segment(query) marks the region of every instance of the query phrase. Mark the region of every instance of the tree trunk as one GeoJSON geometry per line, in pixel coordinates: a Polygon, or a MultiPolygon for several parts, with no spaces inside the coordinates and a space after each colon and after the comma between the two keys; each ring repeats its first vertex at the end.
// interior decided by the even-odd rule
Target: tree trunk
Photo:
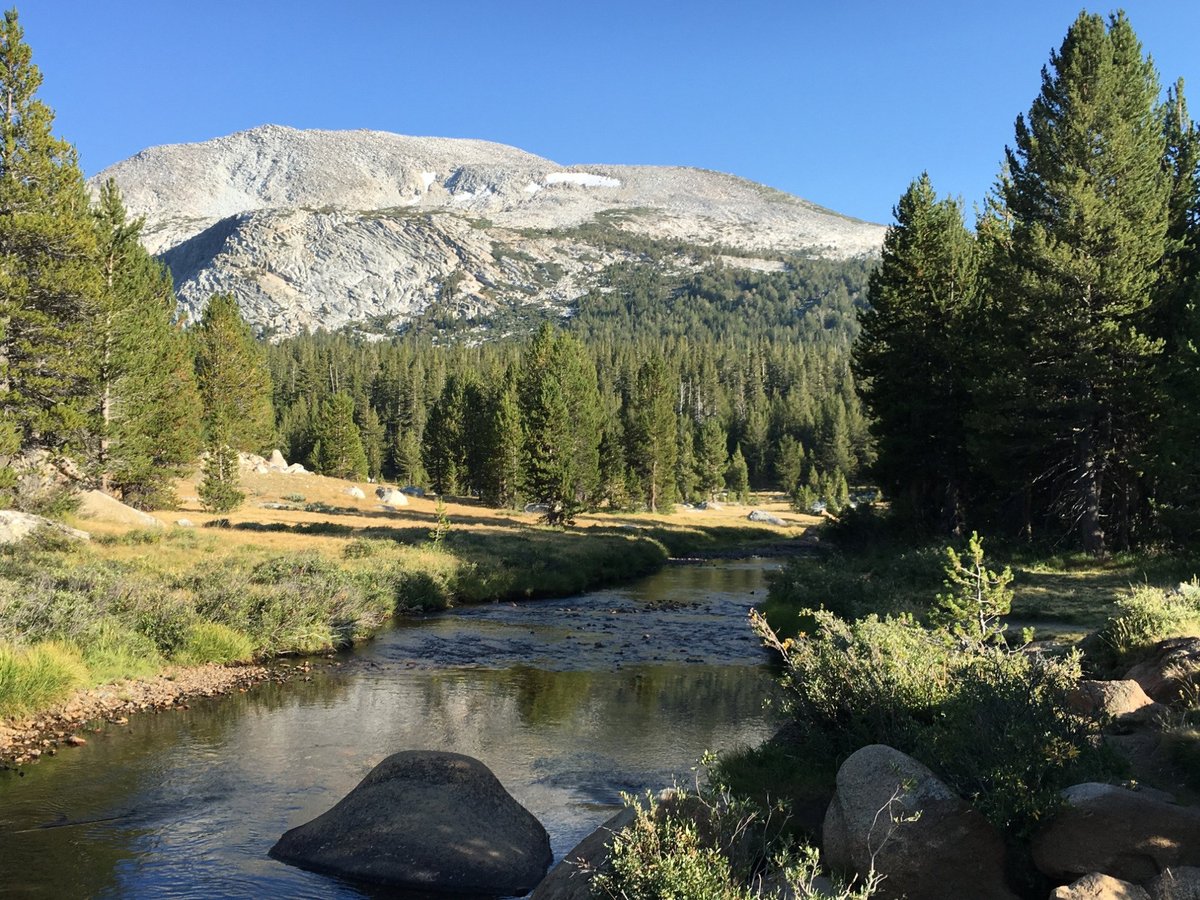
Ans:
{"type": "Polygon", "coordinates": [[[1102,556],[1105,551],[1105,537],[1101,521],[1102,474],[1095,446],[1095,424],[1093,419],[1083,430],[1079,444],[1078,459],[1082,512],[1079,522],[1079,537],[1083,549],[1092,556],[1102,556]]]}

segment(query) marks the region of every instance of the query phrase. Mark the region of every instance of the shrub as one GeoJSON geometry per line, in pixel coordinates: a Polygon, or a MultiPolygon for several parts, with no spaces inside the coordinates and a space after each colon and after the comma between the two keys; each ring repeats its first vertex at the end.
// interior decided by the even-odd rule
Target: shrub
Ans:
{"type": "Polygon", "coordinates": [[[1095,722],[1072,713],[1066,699],[1080,676],[1078,655],[1060,659],[1009,650],[1002,645],[961,642],[945,630],[925,630],[910,617],[884,618],[873,616],[849,623],[826,611],[809,611],[815,625],[814,632],[781,642],[759,614],[754,617],[755,627],[783,657],[784,708],[794,719],[805,740],[839,759],[868,744],[885,743],[924,762],[1010,836],[1023,839],[1059,804],[1058,792],[1068,785],[1100,777],[1112,769],[1109,758],[1097,747],[1095,722]]]}
{"type": "Polygon", "coordinates": [[[751,900],[755,898],[797,898],[801,900],[868,900],[879,880],[873,876],[857,889],[830,882],[820,889],[816,884],[820,871],[818,851],[809,846],[792,846],[778,826],[787,813],[781,809],[765,810],[716,788],[703,788],[695,792],[678,792],[661,803],[648,795],[642,803],[625,798],[636,809],[632,824],[615,834],[607,865],[593,876],[592,896],[614,900],[751,900]]]}
{"type": "Polygon", "coordinates": [[[374,555],[376,548],[375,544],[368,540],[356,539],[348,542],[343,549],[342,554],[346,559],[365,558],[374,555]]]}
{"type": "Polygon", "coordinates": [[[396,573],[394,584],[395,608],[398,613],[425,612],[445,609],[452,605],[453,595],[448,578],[444,573],[415,570],[401,570],[396,573]]]}

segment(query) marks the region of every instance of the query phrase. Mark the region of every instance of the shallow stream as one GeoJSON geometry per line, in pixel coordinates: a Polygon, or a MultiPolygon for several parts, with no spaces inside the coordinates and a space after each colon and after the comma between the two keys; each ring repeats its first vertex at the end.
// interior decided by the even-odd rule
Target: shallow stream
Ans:
{"type": "Polygon", "coordinates": [[[747,624],[747,609],[764,595],[767,561],[723,561],[709,564],[672,566],[631,586],[561,600],[486,605],[401,623],[344,660],[343,668],[317,674],[312,681],[262,685],[240,695],[193,703],[190,709],[137,717],[127,726],[88,735],[89,743],[15,773],[0,771],[0,894],[24,897],[368,897],[361,888],[280,864],[266,854],[279,835],[330,808],[385,756],[406,749],[447,749],[481,758],[516,798],[546,824],[557,860],[620,805],[621,792],[637,793],[693,778],[693,768],[703,752],[756,744],[774,730],[762,700],[773,690],[763,651],[747,624]]]}

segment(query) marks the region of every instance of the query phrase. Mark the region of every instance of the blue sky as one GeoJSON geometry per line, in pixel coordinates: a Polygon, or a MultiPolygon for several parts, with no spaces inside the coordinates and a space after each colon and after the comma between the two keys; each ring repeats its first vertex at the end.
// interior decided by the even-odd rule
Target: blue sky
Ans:
{"type": "MultiPolygon", "coordinates": [[[[1017,113],[1027,110],[1039,87],[1040,70],[1081,8],[1079,2],[1012,0],[1003,4],[917,0],[684,2],[610,0],[606,3],[439,0],[427,2],[231,0],[31,0],[18,6],[34,58],[46,77],[41,95],[57,112],[57,132],[75,144],[88,175],[151,145],[206,139],[268,122],[304,128],[371,128],[410,134],[481,138],[511,144],[564,164],[597,162],[694,165],[749,177],[851,215],[886,223],[899,193],[925,168],[939,192],[963,197],[969,209],[982,200],[995,177],[1017,113]]],[[[1193,0],[1129,0],[1123,6],[1166,83],[1182,75],[1191,87],[1193,113],[1200,117],[1200,3],[1193,0]]],[[[1111,7],[1086,7],[1107,15],[1111,7]]]]}

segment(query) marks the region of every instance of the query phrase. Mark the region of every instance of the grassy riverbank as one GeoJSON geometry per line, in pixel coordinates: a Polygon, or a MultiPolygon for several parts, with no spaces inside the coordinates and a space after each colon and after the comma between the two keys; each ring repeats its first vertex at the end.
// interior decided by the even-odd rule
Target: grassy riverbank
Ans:
{"type": "Polygon", "coordinates": [[[443,507],[445,529],[436,541],[439,513],[433,500],[413,497],[409,508],[391,511],[347,495],[349,483],[315,476],[249,475],[244,480],[252,499],[237,513],[218,519],[192,509],[158,515],[170,523],[186,515],[193,527],[138,528],[79,519],[72,523],[93,533],[89,544],[39,534],[0,554],[0,717],[38,712],[80,689],[125,678],[149,677],[169,665],[227,664],[338,649],[370,636],[396,615],[441,609],[458,604],[569,595],[653,573],[671,557],[780,541],[803,533],[802,521],[789,528],[755,527],[744,521],[746,510],[661,516],[587,516],[573,529],[551,529],[537,525],[535,517],[453,502],[443,507]]]}

